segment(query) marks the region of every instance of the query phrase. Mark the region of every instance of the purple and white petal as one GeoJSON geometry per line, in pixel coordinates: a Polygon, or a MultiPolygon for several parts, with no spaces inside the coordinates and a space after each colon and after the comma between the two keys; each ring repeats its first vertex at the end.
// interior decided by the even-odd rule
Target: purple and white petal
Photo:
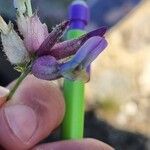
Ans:
{"type": "Polygon", "coordinates": [[[38,16],[35,14],[34,16],[30,17],[25,17],[22,15],[17,18],[17,22],[20,33],[22,34],[24,38],[24,42],[26,47],[30,53],[33,53],[37,51],[45,39],[47,38],[48,34],[48,30],[46,24],[42,24],[38,16]]]}

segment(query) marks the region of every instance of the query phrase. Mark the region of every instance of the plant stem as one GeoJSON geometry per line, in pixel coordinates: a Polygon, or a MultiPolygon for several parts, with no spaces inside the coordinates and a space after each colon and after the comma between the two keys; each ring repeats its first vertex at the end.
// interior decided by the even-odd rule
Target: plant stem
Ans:
{"type": "Polygon", "coordinates": [[[31,70],[29,66],[20,76],[17,80],[14,86],[11,90],[7,98],[7,101],[12,98],[12,97],[19,86],[24,79],[30,72],[31,70]]]}

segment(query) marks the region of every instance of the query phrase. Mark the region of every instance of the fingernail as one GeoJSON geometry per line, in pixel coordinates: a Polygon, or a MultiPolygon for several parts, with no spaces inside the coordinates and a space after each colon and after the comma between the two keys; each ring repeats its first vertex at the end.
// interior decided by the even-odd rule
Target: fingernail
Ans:
{"type": "Polygon", "coordinates": [[[20,139],[23,143],[26,143],[31,139],[35,132],[37,125],[37,120],[36,115],[32,108],[29,107],[24,105],[12,105],[14,106],[10,106],[6,107],[4,112],[5,112],[6,119],[8,123],[9,126],[13,132],[16,137],[20,139]]]}
{"type": "Polygon", "coordinates": [[[0,106],[4,103],[6,99],[9,92],[9,90],[0,86],[0,106]]]}

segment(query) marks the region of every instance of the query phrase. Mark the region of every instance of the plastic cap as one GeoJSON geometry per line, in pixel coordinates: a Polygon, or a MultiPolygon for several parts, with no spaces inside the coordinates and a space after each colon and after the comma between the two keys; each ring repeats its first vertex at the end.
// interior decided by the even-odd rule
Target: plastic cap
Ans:
{"type": "Polygon", "coordinates": [[[72,3],[69,8],[69,19],[72,21],[71,26],[73,28],[84,28],[84,26],[88,24],[89,18],[89,8],[87,4],[82,0],[76,0],[73,2],[72,3]]]}

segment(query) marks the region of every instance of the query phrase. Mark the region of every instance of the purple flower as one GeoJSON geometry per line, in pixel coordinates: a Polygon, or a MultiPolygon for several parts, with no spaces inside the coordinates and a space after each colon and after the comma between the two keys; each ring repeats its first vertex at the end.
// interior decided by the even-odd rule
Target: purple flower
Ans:
{"type": "Polygon", "coordinates": [[[47,55],[39,57],[34,63],[32,67],[32,73],[38,78],[48,80],[52,80],[57,79],[61,77],[64,77],[71,80],[76,80],[76,79],[80,80],[84,80],[86,83],[89,79],[88,73],[86,73],[86,69],[85,68],[93,61],[94,61],[97,56],[106,48],[107,44],[107,43],[104,37],[97,36],[91,37],[86,41],[85,41],[83,45],[81,47],[81,43],[84,41],[83,39],[87,38],[88,33],[87,35],[80,38],[79,37],[80,40],[77,39],[78,42],[75,42],[75,40],[65,42],[62,44],[55,46],[59,49],[62,48],[60,51],[62,55],[59,55],[59,51],[57,49],[58,54],[56,58],[52,55],[47,55]],[[75,53],[75,54],[71,59],[67,60],[60,61],[59,59],[61,59],[69,56],[68,55],[66,52],[64,54],[62,51],[63,48],[65,52],[64,46],[65,48],[67,44],[65,43],[69,43],[70,47],[69,45],[70,49],[72,44],[73,45],[75,46],[72,48],[74,52],[69,54],[71,55],[75,53]]]}
{"type": "Polygon", "coordinates": [[[6,24],[4,20],[0,16],[0,26],[2,42],[5,52],[8,58],[12,64],[31,67],[31,72],[38,78],[48,80],[54,80],[63,77],[67,78],[71,80],[75,80],[77,79],[87,81],[89,80],[89,76],[86,70],[87,66],[92,63],[101,52],[106,48],[107,44],[106,39],[105,41],[104,35],[107,29],[103,27],[88,33],[76,39],[66,41],[59,43],[60,38],[62,37],[70,22],[69,21],[65,21],[56,26],[49,34],[46,24],[42,24],[36,13],[34,16],[27,16],[20,13],[17,18],[18,28],[23,37],[23,39],[19,37],[19,35],[15,31],[12,24],[6,24]]]}

